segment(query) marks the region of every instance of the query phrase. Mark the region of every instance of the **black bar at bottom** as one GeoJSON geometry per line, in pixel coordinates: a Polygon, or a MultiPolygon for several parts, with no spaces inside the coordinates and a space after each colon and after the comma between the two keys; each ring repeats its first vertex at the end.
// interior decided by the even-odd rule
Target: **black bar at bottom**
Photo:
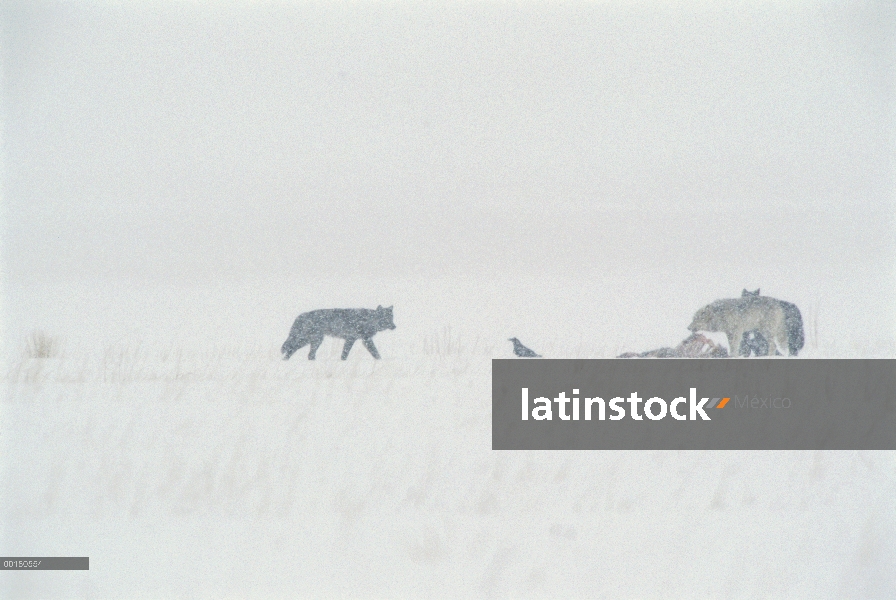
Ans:
{"type": "Polygon", "coordinates": [[[0,570],[89,570],[89,557],[0,557],[0,570]]]}

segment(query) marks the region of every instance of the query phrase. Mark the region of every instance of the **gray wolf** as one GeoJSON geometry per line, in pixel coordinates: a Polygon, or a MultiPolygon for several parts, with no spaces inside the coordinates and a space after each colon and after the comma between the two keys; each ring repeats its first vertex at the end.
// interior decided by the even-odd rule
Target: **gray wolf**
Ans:
{"type": "Polygon", "coordinates": [[[514,337],[515,338],[509,338],[509,341],[513,342],[514,348],[514,352],[516,356],[526,358],[537,358],[542,357],[533,351],[522,344],[518,339],[514,337]]]}
{"type": "Polygon", "coordinates": [[[378,332],[396,328],[393,319],[393,307],[384,308],[379,306],[375,309],[320,309],[300,314],[296,319],[287,338],[281,349],[284,360],[288,360],[295,352],[310,343],[309,360],[314,360],[317,351],[323,340],[325,335],[345,340],[341,358],[345,361],[356,339],[362,339],[365,347],[376,360],[381,358],[371,338],[378,332]]]}
{"type": "Polygon", "coordinates": [[[640,353],[627,352],[616,358],[726,358],[729,354],[724,348],[717,345],[711,340],[700,334],[694,333],[675,348],[670,348],[666,347],[651,351],[640,353]]]}
{"type": "Polygon", "coordinates": [[[745,333],[756,329],[769,346],[765,350],[765,356],[777,346],[781,348],[792,346],[788,343],[788,334],[785,309],[781,302],[773,298],[751,295],[747,297],[717,300],[697,311],[688,329],[694,332],[701,331],[724,332],[729,340],[729,353],[740,352],[745,333]]]}
{"type": "MultiPolygon", "coordinates": [[[[790,354],[795,356],[804,346],[804,332],[801,314],[798,308],[793,304],[782,300],[778,300],[784,308],[786,327],[788,335],[788,349],[790,354]]],[[[767,346],[767,341],[755,330],[744,334],[745,338],[741,343],[741,354],[749,356],[751,351],[755,351],[757,356],[768,354],[766,349],[763,353],[762,348],[767,346]],[[749,334],[750,341],[746,340],[749,334]]],[[[743,289],[741,294],[744,298],[760,296],[760,288],[752,292],[743,289]]]]}

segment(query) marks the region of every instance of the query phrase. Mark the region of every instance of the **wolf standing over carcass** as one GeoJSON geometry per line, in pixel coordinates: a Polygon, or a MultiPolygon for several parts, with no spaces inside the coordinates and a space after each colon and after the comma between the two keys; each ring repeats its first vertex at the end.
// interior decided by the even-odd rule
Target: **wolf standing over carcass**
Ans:
{"type": "Polygon", "coordinates": [[[741,298],[718,300],[698,310],[689,328],[693,332],[700,331],[723,332],[727,335],[731,354],[737,349],[738,354],[742,354],[742,341],[746,332],[755,331],[767,342],[767,350],[763,344],[764,355],[774,354],[776,347],[787,348],[790,355],[795,356],[804,345],[804,334],[801,314],[794,304],[759,295],[758,290],[753,293],[744,291],[741,298]]]}
{"type": "Polygon", "coordinates": [[[289,359],[292,354],[306,345],[311,344],[308,360],[314,360],[318,349],[326,335],[345,340],[341,358],[345,361],[356,339],[363,340],[364,345],[375,359],[381,358],[372,340],[373,335],[380,331],[396,328],[393,319],[393,307],[384,308],[379,305],[376,310],[366,309],[324,309],[307,312],[299,315],[294,322],[288,338],[281,348],[284,360],[289,359]]]}

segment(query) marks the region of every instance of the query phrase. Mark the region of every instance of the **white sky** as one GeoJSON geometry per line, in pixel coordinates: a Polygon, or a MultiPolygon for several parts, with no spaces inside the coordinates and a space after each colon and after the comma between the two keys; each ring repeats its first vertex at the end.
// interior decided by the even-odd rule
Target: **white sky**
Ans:
{"type": "Polygon", "coordinates": [[[678,7],[663,4],[535,3],[392,4],[178,3],[95,4],[27,2],[3,4],[3,43],[5,271],[12,280],[49,277],[238,278],[324,273],[354,275],[363,272],[412,277],[457,272],[519,269],[574,272],[619,266],[637,269],[657,253],[673,268],[684,268],[700,256],[687,247],[716,247],[726,261],[774,260],[782,246],[806,253],[812,261],[849,261],[894,276],[894,35],[896,12],[892,3],[789,3],[785,8],[751,3],[678,7]]]}

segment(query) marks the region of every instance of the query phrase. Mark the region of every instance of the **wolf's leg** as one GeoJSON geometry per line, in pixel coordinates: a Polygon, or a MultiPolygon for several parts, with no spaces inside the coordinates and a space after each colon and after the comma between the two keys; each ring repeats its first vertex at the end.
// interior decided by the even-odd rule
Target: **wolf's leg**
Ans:
{"type": "Polygon", "coordinates": [[[771,330],[760,330],[761,334],[765,339],[767,343],[766,347],[762,348],[766,351],[763,355],[768,356],[772,356],[778,354],[777,347],[780,342],[779,337],[771,330]]]}
{"type": "Polygon", "coordinates": [[[349,353],[352,347],[356,340],[355,338],[347,338],[345,341],[344,346],[341,357],[342,360],[346,360],[349,353]]]}
{"type": "Polygon", "coordinates": [[[741,344],[744,332],[742,329],[737,329],[726,332],[729,344],[729,355],[734,357],[742,355],[741,348],[741,344]]]}
{"type": "Polygon", "coordinates": [[[767,341],[767,350],[765,354],[767,356],[773,356],[779,353],[777,349],[780,343],[779,338],[773,330],[769,329],[770,330],[763,330],[762,334],[767,341]]]}
{"type": "Polygon", "coordinates": [[[310,341],[311,346],[310,351],[308,357],[309,360],[315,360],[317,350],[321,345],[323,340],[323,336],[316,336],[318,337],[313,337],[310,341]]]}
{"type": "Polygon", "coordinates": [[[741,339],[739,347],[738,355],[750,357],[752,348],[751,342],[749,339],[749,332],[745,332],[741,339]]]}
{"type": "Polygon", "coordinates": [[[371,338],[363,338],[363,344],[375,359],[380,359],[380,356],[371,338]]]}
{"type": "Polygon", "coordinates": [[[768,342],[768,347],[767,356],[780,356],[781,354],[778,348],[783,348],[786,346],[783,346],[780,338],[770,331],[767,338],[768,342]]]}
{"type": "Polygon", "coordinates": [[[782,331],[780,335],[781,342],[780,343],[780,354],[786,356],[796,355],[796,352],[791,352],[790,343],[790,336],[786,324],[782,327],[782,331]]]}

